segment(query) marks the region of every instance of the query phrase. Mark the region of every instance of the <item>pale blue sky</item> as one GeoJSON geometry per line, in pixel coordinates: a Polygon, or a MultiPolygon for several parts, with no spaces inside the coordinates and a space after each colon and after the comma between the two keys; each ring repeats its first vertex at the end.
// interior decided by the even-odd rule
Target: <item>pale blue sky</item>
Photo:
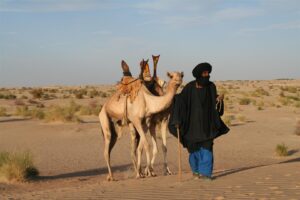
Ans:
{"type": "Polygon", "coordinates": [[[208,62],[212,64],[213,70],[211,76],[213,80],[269,79],[284,78],[300,78],[300,0],[162,0],[121,0],[117,1],[99,0],[0,0],[0,86],[26,86],[99,84],[114,83],[119,80],[122,74],[120,65],[122,58],[129,64],[134,75],[139,75],[139,61],[143,58],[151,58],[151,54],[161,54],[161,59],[159,63],[159,75],[164,79],[167,71],[181,70],[185,72],[185,82],[192,79],[191,72],[194,66],[201,62],[208,62]]]}

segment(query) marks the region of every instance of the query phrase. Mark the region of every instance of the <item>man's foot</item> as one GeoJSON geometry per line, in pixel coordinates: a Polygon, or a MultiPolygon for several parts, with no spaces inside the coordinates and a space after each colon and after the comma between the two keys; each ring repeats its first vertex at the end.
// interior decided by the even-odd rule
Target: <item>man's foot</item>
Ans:
{"type": "Polygon", "coordinates": [[[208,181],[213,181],[215,178],[211,176],[206,176],[202,175],[202,177],[200,174],[199,179],[200,179],[208,181]]]}
{"type": "Polygon", "coordinates": [[[194,173],[193,171],[193,179],[195,180],[200,179],[200,174],[198,173],[194,173]]]}

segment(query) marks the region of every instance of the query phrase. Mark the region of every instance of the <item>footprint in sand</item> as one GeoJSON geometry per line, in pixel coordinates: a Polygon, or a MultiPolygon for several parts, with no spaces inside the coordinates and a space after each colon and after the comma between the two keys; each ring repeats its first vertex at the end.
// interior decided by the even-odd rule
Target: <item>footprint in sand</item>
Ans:
{"type": "Polygon", "coordinates": [[[214,199],[215,200],[224,200],[226,198],[223,196],[219,196],[214,199]]]}
{"type": "Polygon", "coordinates": [[[276,191],[273,193],[278,194],[283,194],[283,191],[276,191]]]}

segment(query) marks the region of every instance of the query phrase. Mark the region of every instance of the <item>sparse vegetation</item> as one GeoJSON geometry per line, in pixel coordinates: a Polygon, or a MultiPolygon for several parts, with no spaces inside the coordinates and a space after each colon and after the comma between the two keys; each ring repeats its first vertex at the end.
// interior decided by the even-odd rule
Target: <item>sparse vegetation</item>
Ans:
{"type": "Polygon", "coordinates": [[[297,123],[296,127],[295,132],[296,135],[300,136],[300,120],[298,120],[297,123]]]}
{"type": "Polygon", "coordinates": [[[81,120],[77,115],[77,113],[80,109],[80,105],[77,104],[73,101],[71,101],[69,105],[67,107],[55,106],[51,106],[45,116],[45,120],[49,122],[52,121],[71,122],[81,122],[81,120]]]}
{"type": "Polygon", "coordinates": [[[235,117],[234,115],[226,115],[222,117],[222,118],[224,122],[227,126],[231,126],[232,125],[232,121],[236,118],[235,117]]]}
{"type": "Polygon", "coordinates": [[[14,103],[14,104],[18,106],[23,105],[25,105],[24,101],[23,101],[20,99],[16,99],[14,103]]]}
{"type": "Polygon", "coordinates": [[[25,181],[31,178],[37,177],[39,173],[37,169],[33,164],[33,162],[32,155],[28,152],[22,153],[18,153],[0,152],[0,181],[4,182],[15,181],[25,181]]]}
{"type": "Polygon", "coordinates": [[[17,97],[15,95],[11,94],[1,94],[0,92],[0,99],[16,99],[17,97]]]}
{"type": "Polygon", "coordinates": [[[249,105],[251,103],[251,99],[249,98],[242,98],[239,100],[239,104],[242,105],[249,105]]]}
{"type": "Polygon", "coordinates": [[[33,97],[34,98],[38,98],[39,100],[42,96],[44,94],[42,89],[40,87],[39,89],[35,89],[30,91],[30,92],[33,97]]]}
{"type": "Polygon", "coordinates": [[[44,119],[45,115],[44,111],[42,109],[38,108],[29,109],[29,107],[27,106],[18,106],[16,110],[15,115],[25,117],[30,117],[34,119],[44,119]]]}
{"type": "Polygon", "coordinates": [[[287,156],[288,156],[288,148],[283,142],[282,144],[278,144],[276,147],[276,153],[277,155],[282,157],[287,156]]]}
{"type": "Polygon", "coordinates": [[[0,117],[8,116],[7,115],[7,111],[5,107],[0,107],[0,117]]]}
{"type": "Polygon", "coordinates": [[[245,122],[246,121],[246,117],[243,115],[238,115],[237,118],[240,122],[245,122]]]}

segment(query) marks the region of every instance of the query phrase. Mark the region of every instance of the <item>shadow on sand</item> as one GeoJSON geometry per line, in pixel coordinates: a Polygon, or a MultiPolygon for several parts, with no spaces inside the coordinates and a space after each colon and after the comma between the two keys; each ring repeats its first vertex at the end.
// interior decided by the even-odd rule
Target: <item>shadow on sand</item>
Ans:
{"type": "MultiPolygon", "coordinates": [[[[39,180],[54,180],[68,178],[83,177],[87,177],[101,175],[109,173],[106,167],[104,168],[93,169],[81,171],[68,173],[55,175],[53,176],[40,176],[36,179],[39,180]]],[[[123,172],[129,170],[132,165],[133,164],[126,164],[124,165],[123,165],[112,167],[112,171],[115,172],[123,172]]]]}
{"type": "Polygon", "coordinates": [[[32,118],[2,118],[1,120],[0,118],[0,123],[9,122],[14,122],[23,121],[27,121],[31,119],[32,118]]]}
{"type": "MultiPolygon", "coordinates": [[[[52,176],[41,176],[36,179],[37,180],[54,180],[68,178],[81,178],[95,176],[108,174],[108,171],[106,167],[105,168],[93,169],[75,172],[70,173],[60,174],[52,176]]],[[[236,173],[253,169],[263,167],[275,165],[285,164],[287,163],[300,162],[300,157],[288,160],[277,163],[268,164],[264,165],[258,165],[233,169],[231,169],[219,172],[216,172],[214,176],[216,178],[218,178],[230,175],[236,173]]],[[[112,171],[117,172],[122,172],[126,171],[131,170],[132,164],[126,164],[124,165],[116,166],[112,167],[112,171]]]]}
{"type": "MultiPolygon", "coordinates": [[[[218,178],[230,175],[236,173],[249,170],[261,167],[263,167],[275,165],[285,164],[287,163],[300,162],[300,157],[299,157],[297,158],[296,158],[284,161],[277,163],[268,164],[264,165],[258,165],[247,167],[245,167],[234,169],[225,170],[220,172],[217,172],[215,176],[213,177],[218,178]]],[[[298,152],[298,150],[294,150],[293,153],[298,152]]]]}

